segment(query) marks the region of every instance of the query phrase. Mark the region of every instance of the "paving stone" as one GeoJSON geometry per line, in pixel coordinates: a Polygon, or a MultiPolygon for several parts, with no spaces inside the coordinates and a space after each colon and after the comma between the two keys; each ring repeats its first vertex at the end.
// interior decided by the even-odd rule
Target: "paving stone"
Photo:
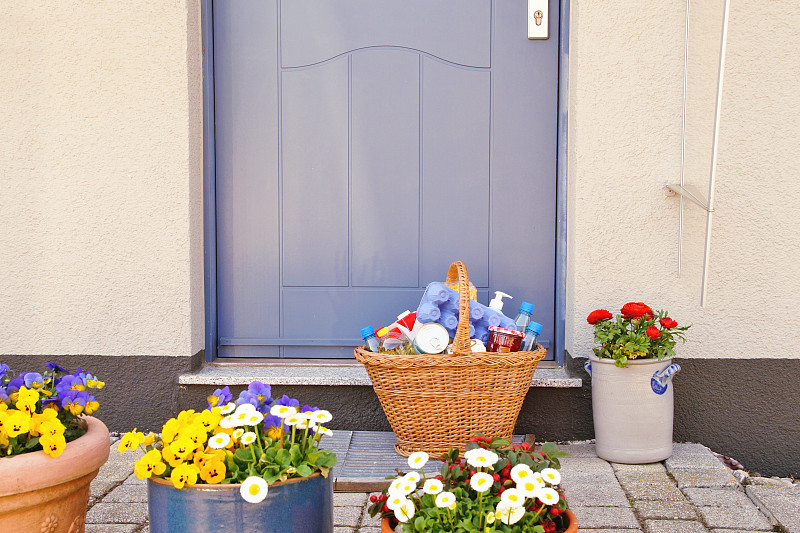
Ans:
{"type": "Polygon", "coordinates": [[[587,529],[598,528],[606,529],[608,528],[631,529],[639,529],[640,526],[631,507],[570,507],[570,508],[576,516],[579,524],[587,529]]]}
{"type": "Polygon", "coordinates": [[[147,503],[113,503],[99,502],[92,507],[87,513],[87,523],[100,524],[144,524],[147,519],[147,503]]]}
{"type": "Polygon", "coordinates": [[[687,468],[685,469],[674,469],[671,473],[674,477],[679,488],[699,487],[703,488],[737,488],[741,486],[728,469],[721,470],[714,468],[687,468]]]}
{"type": "Polygon", "coordinates": [[[750,508],[739,506],[734,507],[698,507],[697,509],[701,518],[708,527],[714,528],[744,529],[748,530],[769,531],[773,528],[769,519],[754,506],[750,508]]]}
{"type": "Polygon", "coordinates": [[[779,525],[786,533],[800,533],[800,486],[794,485],[785,487],[771,486],[747,486],[746,492],[775,525],[779,525]]]}
{"type": "Polygon", "coordinates": [[[619,470],[615,472],[615,476],[624,487],[627,484],[662,484],[667,483],[671,485],[675,485],[673,480],[665,471],[629,471],[619,470]]]}
{"type": "Polygon", "coordinates": [[[735,507],[737,506],[750,507],[754,506],[751,500],[742,491],[735,489],[695,488],[686,488],[683,491],[691,503],[696,506],[711,507],[735,507]]]}
{"type": "Polygon", "coordinates": [[[334,507],[334,525],[341,526],[352,526],[357,525],[361,516],[363,510],[359,507],[334,507]]]}
{"type": "Polygon", "coordinates": [[[687,502],[670,501],[672,502],[640,500],[635,502],[634,509],[640,520],[651,519],[692,520],[697,520],[698,517],[694,507],[687,502]]]}
{"type": "Polygon", "coordinates": [[[367,502],[368,494],[364,492],[335,492],[333,502],[334,506],[348,506],[363,507],[366,502],[367,502]]]}
{"type": "Polygon", "coordinates": [[[105,478],[96,477],[90,484],[90,495],[96,498],[100,499],[109,493],[117,486],[121,484],[121,481],[105,478]]]}
{"type": "Polygon", "coordinates": [[[613,473],[613,469],[609,463],[601,459],[595,458],[565,458],[561,460],[561,469],[562,477],[571,473],[613,473]]]}
{"type": "Polygon", "coordinates": [[[102,501],[110,503],[117,502],[147,502],[147,491],[145,485],[126,485],[124,484],[117,487],[104,497],[102,501]]]}
{"type": "Polygon", "coordinates": [[[357,530],[353,527],[335,526],[333,529],[333,533],[355,533],[357,530]]]}
{"type": "Polygon", "coordinates": [[[646,533],[707,533],[708,531],[702,523],[696,521],[680,520],[644,520],[644,528],[646,533]]]}
{"type": "Polygon", "coordinates": [[[710,453],[703,454],[675,456],[668,458],[665,462],[666,469],[669,471],[682,468],[720,468],[725,470],[729,470],[726,465],[715,456],[710,453]]]}
{"type": "Polygon", "coordinates": [[[370,526],[367,526],[363,527],[359,527],[356,531],[359,533],[381,533],[381,528],[379,527],[370,526]]]}
{"type": "Polygon", "coordinates": [[[570,506],[587,507],[630,507],[630,504],[624,492],[616,482],[612,484],[601,483],[593,484],[586,483],[582,485],[565,487],[565,492],[564,497],[570,506]]]}
{"type": "Polygon", "coordinates": [[[673,450],[672,457],[681,457],[689,455],[700,455],[711,454],[711,450],[702,444],[694,443],[673,443],[673,450]]]}
{"type": "Polygon", "coordinates": [[[630,464],[614,463],[612,461],[611,465],[615,473],[648,474],[665,474],[666,470],[664,464],[660,463],[630,464]]]}
{"type": "Polygon", "coordinates": [[[578,533],[634,533],[641,532],[641,529],[605,529],[607,528],[599,529],[587,529],[578,527],[578,533]]]}
{"type": "MultiPolygon", "coordinates": [[[[595,443],[591,442],[585,442],[559,446],[559,451],[563,451],[569,453],[572,458],[597,458],[595,443]]],[[[561,458],[562,461],[570,458],[561,458]]]]}
{"type": "Polygon", "coordinates": [[[779,479],[763,477],[750,477],[747,482],[751,485],[763,485],[783,487],[792,485],[792,483],[788,482],[784,479],[780,478],[779,479]]]}
{"type": "Polygon", "coordinates": [[[131,474],[123,483],[127,485],[131,484],[136,485],[146,485],[147,481],[148,480],[143,480],[138,478],[135,474],[131,474]]]}
{"type": "Polygon", "coordinates": [[[661,482],[652,482],[648,483],[644,482],[623,482],[622,486],[628,497],[632,500],[678,501],[679,502],[687,500],[678,488],[671,481],[661,482]]]}
{"type": "Polygon", "coordinates": [[[135,533],[140,526],[137,524],[86,524],[85,529],[85,533],[135,533]]]}
{"type": "Polygon", "coordinates": [[[608,485],[619,486],[619,482],[613,472],[589,472],[571,471],[565,472],[561,471],[562,477],[560,485],[565,488],[575,488],[590,485],[608,485]]]}

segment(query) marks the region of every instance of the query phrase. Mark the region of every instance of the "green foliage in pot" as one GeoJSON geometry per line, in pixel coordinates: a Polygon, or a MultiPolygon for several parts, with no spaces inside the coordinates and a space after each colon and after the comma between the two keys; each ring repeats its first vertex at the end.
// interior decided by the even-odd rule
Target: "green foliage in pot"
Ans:
{"type": "Polygon", "coordinates": [[[606,309],[598,309],[588,314],[587,321],[595,327],[594,340],[600,345],[592,349],[597,357],[614,359],[617,367],[627,367],[627,360],[649,358],[661,360],[675,355],[674,348],[678,340],[685,342],[685,332],[691,326],[678,326],[677,322],[669,317],[669,312],[661,310],[654,313],[649,306],[641,302],[628,302],[622,308],[616,318],[606,309]]]}

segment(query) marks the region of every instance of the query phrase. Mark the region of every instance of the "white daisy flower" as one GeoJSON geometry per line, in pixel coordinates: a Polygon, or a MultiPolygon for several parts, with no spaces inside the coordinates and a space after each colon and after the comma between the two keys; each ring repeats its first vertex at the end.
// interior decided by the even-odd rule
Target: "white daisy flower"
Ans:
{"type": "Polygon", "coordinates": [[[427,494],[435,495],[439,493],[443,490],[443,483],[436,478],[426,480],[423,486],[423,492],[427,494]]]}
{"type": "Polygon", "coordinates": [[[454,511],[456,508],[456,503],[454,500],[449,506],[448,508],[454,511]]]}
{"type": "Polygon", "coordinates": [[[525,512],[524,507],[514,506],[506,502],[501,501],[497,506],[496,511],[498,517],[505,525],[512,525],[519,521],[523,516],[525,512]]]}
{"type": "Polygon", "coordinates": [[[548,487],[540,490],[537,495],[538,499],[547,505],[556,505],[559,501],[560,497],[557,491],[553,489],[548,487]]]}
{"type": "Polygon", "coordinates": [[[284,418],[290,415],[296,414],[297,410],[294,406],[275,405],[271,407],[270,412],[271,415],[281,417],[279,418],[284,418]]]}
{"type": "Polygon", "coordinates": [[[531,479],[516,483],[516,488],[527,498],[534,498],[538,496],[538,491],[545,487],[544,483],[536,479],[531,479]]]}
{"type": "Polygon", "coordinates": [[[230,402],[220,409],[220,414],[225,415],[227,415],[233,412],[236,408],[236,404],[234,402],[230,402]]]}
{"type": "Polygon", "coordinates": [[[248,445],[255,441],[257,438],[256,434],[253,432],[246,432],[241,436],[240,441],[243,445],[248,445]]]}
{"type": "Polygon", "coordinates": [[[209,439],[209,446],[214,449],[221,449],[225,447],[229,444],[231,440],[230,436],[226,433],[218,433],[209,439]]]}
{"type": "Polygon", "coordinates": [[[408,458],[408,464],[410,468],[417,468],[422,469],[425,465],[429,459],[429,455],[423,451],[419,451],[411,454],[408,458]]]}
{"type": "Polygon", "coordinates": [[[495,513],[490,511],[486,516],[486,524],[489,525],[493,524],[495,521],[496,516],[495,513]]]}
{"type": "Polygon", "coordinates": [[[395,512],[395,516],[399,522],[406,522],[412,518],[415,514],[416,509],[413,502],[410,500],[406,500],[406,502],[399,508],[395,512]]]}
{"type": "Polygon", "coordinates": [[[233,432],[232,437],[235,440],[239,440],[244,433],[246,431],[242,428],[238,428],[233,432]]]}
{"type": "Polygon", "coordinates": [[[317,433],[323,436],[333,436],[333,431],[327,428],[320,426],[316,429],[317,433]]]}
{"type": "Polygon", "coordinates": [[[470,485],[473,489],[478,492],[485,492],[491,488],[494,482],[493,476],[487,473],[483,472],[477,472],[471,477],[470,481],[470,485]]]}
{"type": "Polygon", "coordinates": [[[228,429],[232,428],[236,426],[233,416],[235,416],[231,414],[222,418],[220,422],[219,421],[219,426],[223,428],[228,429]]]}
{"type": "Polygon", "coordinates": [[[403,478],[412,482],[416,484],[420,481],[421,477],[419,473],[415,471],[411,471],[403,476],[403,478]]]}
{"type": "Polygon", "coordinates": [[[267,495],[269,487],[267,483],[263,478],[256,476],[250,476],[244,480],[240,488],[240,493],[245,500],[250,503],[258,503],[264,500],[267,495]]]}
{"type": "Polygon", "coordinates": [[[284,418],[284,423],[288,426],[294,426],[303,421],[304,419],[300,417],[298,413],[294,413],[296,414],[290,414],[285,417],[284,418]]]}
{"type": "Polygon", "coordinates": [[[304,429],[308,429],[310,424],[310,421],[306,419],[302,419],[304,420],[299,420],[296,424],[297,429],[304,430],[304,429]]]}
{"type": "Polygon", "coordinates": [[[263,414],[257,411],[249,414],[246,422],[248,426],[255,426],[262,422],[264,418],[263,414]]]}
{"type": "Polygon", "coordinates": [[[389,497],[386,501],[386,505],[390,510],[395,511],[401,507],[408,500],[404,495],[397,494],[389,497]]]}
{"type": "Polygon", "coordinates": [[[472,454],[467,461],[469,465],[475,467],[473,468],[488,467],[493,466],[499,459],[497,454],[489,450],[485,450],[481,449],[479,453],[472,454]]]}
{"type": "Polygon", "coordinates": [[[407,496],[416,490],[417,486],[416,482],[410,480],[404,479],[399,485],[399,489],[400,493],[407,496]]]}
{"type": "Polygon", "coordinates": [[[311,419],[315,422],[319,424],[323,424],[328,422],[332,420],[332,417],[331,413],[325,410],[319,410],[311,412],[311,419]]]}
{"type": "Polygon", "coordinates": [[[558,485],[561,480],[561,476],[558,470],[551,468],[546,468],[541,471],[541,475],[544,480],[551,485],[558,485]]]}
{"type": "Polygon", "coordinates": [[[506,502],[514,506],[523,506],[525,501],[525,497],[521,491],[517,489],[513,488],[509,488],[502,493],[501,498],[501,502],[506,502]]]}
{"type": "Polygon", "coordinates": [[[236,407],[235,414],[239,414],[238,413],[251,411],[254,412],[256,411],[256,407],[253,405],[249,403],[245,403],[241,404],[236,407]]]}
{"type": "Polygon", "coordinates": [[[529,466],[524,464],[518,464],[511,469],[510,474],[511,479],[517,483],[520,483],[525,481],[532,480],[533,472],[529,466]]]}
{"type": "Polygon", "coordinates": [[[452,504],[455,504],[455,495],[451,492],[447,491],[443,491],[436,495],[435,503],[438,508],[443,508],[448,507],[452,504]]]}

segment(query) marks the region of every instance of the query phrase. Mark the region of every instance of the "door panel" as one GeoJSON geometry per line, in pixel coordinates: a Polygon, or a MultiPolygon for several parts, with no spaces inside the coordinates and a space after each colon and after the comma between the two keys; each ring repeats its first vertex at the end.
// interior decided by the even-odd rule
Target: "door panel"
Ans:
{"type": "Polygon", "coordinates": [[[215,135],[216,144],[219,355],[249,357],[351,357],[360,327],[388,325],[400,311],[416,307],[427,282],[442,280],[452,260],[464,260],[485,304],[491,291],[502,290],[515,296],[504,309],[512,317],[523,300],[536,304],[533,318],[545,326],[540,339],[549,344],[554,323],[557,98],[558,62],[558,1],[551,0],[551,40],[527,40],[526,0],[462,0],[454,10],[450,0],[242,0],[214,3],[215,135]]]}

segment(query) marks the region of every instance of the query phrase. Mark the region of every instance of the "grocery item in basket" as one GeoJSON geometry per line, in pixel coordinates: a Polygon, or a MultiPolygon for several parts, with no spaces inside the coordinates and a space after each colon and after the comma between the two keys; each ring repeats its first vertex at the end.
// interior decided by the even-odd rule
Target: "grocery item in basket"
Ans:
{"type": "Polygon", "coordinates": [[[528,302],[522,302],[520,306],[520,310],[515,320],[516,330],[525,333],[528,325],[531,319],[531,315],[534,309],[534,305],[528,302]]]}
{"type": "Polygon", "coordinates": [[[441,325],[437,323],[428,323],[421,326],[413,342],[413,346],[415,351],[420,354],[436,354],[444,352],[448,345],[449,341],[449,336],[447,330],[441,325]]]}
{"type": "Polygon", "coordinates": [[[377,336],[374,330],[371,326],[366,326],[359,331],[363,339],[368,350],[374,352],[378,352],[379,346],[379,341],[377,336]]]}
{"type": "Polygon", "coordinates": [[[524,336],[521,349],[524,351],[533,351],[536,347],[536,340],[541,331],[543,327],[542,325],[536,322],[530,322],[526,329],[525,336],[524,336]]]}
{"type": "Polygon", "coordinates": [[[523,340],[523,334],[513,329],[509,329],[497,327],[489,327],[490,334],[487,346],[487,352],[493,352],[506,353],[519,351],[523,340]]]}
{"type": "MultiPolygon", "coordinates": [[[[458,307],[458,293],[439,282],[431,282],[426,289],[417,310],[417,321],[423,323],[436,322],[445,326],[451,339],[455,337],[455,329],[450,313],[456,317],[456,325],[459,314],[458,307]],[[443,294],[447,294],[447,298],[443,299],[443,294]]],[[[476,301],[470,300],[470,314],[469,321],[471,337],[478,338],[485,344],[488,340],[488,327],[495,326],[513,329],[516,322],[499,311],[488,307],[476,301]]]]}

